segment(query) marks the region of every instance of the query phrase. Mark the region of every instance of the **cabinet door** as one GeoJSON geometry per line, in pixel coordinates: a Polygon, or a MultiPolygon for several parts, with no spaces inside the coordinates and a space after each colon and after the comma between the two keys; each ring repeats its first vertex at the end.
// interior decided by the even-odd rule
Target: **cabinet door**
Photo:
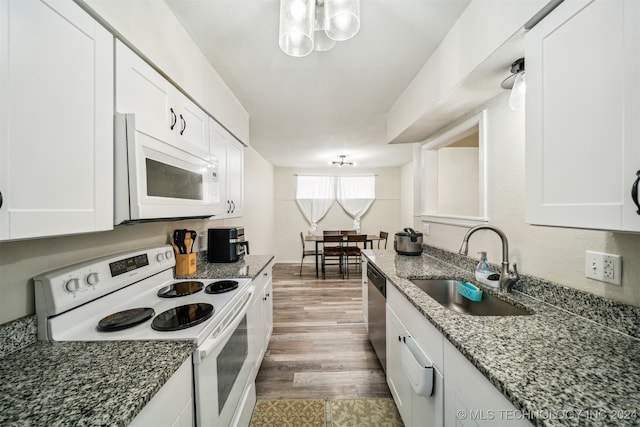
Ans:
{"type": "Polygon", "coordinates": [[[243,145],[232,137],[227,148],[227,196],[231,203],[231,208],[230,217],[241,217],[243,214],[243,145]]]}
{"type": "Polygon", "coordinates": [[[178,112],[172,103],[173,89],[170,83],[134,52],[120,42],[116,40],[116,111],[120,113],[134,113],[136,117],[136,129],[167,143],[172,137],[173,130],[178,128],[179,124],[178,112]]]}
{"type": "Polygon", "coordinates": [[[617,230],[640,231],[640,218],[631,198],[631,189],[640,165],[640,85],[637,78],[640,73],[640,6],[636,0],[577,0],[564,2],[526,35],[526,74],[527,88],[526,115],[526,178],[527,198],[526,221],[534,224],[617,230]]]}
{"type": "Polygon", "coordinates": [[[78,233],[113,229],[113,37],[72,1],[9,0],[0,2],[0,141],[0,189],[3,199],[0,209],[0,240],[18,239],[78,233]]]}
{"type": "Polygon", "coordinates": [[[273,328],[273,304],[272,285],[272,281],[270,277],[265,287],[263,299],[264,303],[264,311],[263,309],[264,317],[264,324],[265,332],[264,336],[265,346],[265,352],[272,334],[273,328]]]}
{"type": "Polygon", "coordinates": [[[175,128],[175,136],[177,143],[184,147],[185,150],[189,151],[198,156],[208,159],[210,155],[210,151],[209,132],[208,128],[209,124],[209,118],[207,114],[194,103],[181,93],[174,89],[176,110],[178,117],[178,122],[175,128]]]}
{"type": "Polygon", "coordinates": [[[228,201],[227,194],[227,180],[226,176],[227,172],[226,162],[227,154],[227,144],[228,132],[212,119],[209,119],[210,146],[210,151],[214,161],[217,165],[218,169],[217,174],[218,185],[216,187],[216,191],[214,195],[214,203],[216,203],[215,215],[219,218],[223,218],[227,216],[231,209],[231,205],[228,201]]]}
{"type": "Polygon", "coordinates": [[[368,286],[367,267],[368,261],[366,257],[362,256],[363,263],[362,264],[362,309],[365,328],[366,328],[368,332],[368,286]]]}
{"type": "Polygon", "coordinates": [[[392,309],[387,305],[386,319],[387,319],[386,329],[387,339],[387,382],[403,422],[407,426],[412,426],[412,408],[411,397],[412,391],[411,386],[402,368],[402,362],[401,358],[402,350],[402,338],[410,335],[400,320],[392,309]]]}
{"type": "Polygon", "coordinates": [[[532,426],[527,420],[517,419],[515,406],[508,400],[450,343],[446,341],[444,347],[444,356],[445,360],[444,373],[446,380],[444,386],[445,391],[444,400],[445,408],[444,421],[445,425],[472,426],[532,426]]]}

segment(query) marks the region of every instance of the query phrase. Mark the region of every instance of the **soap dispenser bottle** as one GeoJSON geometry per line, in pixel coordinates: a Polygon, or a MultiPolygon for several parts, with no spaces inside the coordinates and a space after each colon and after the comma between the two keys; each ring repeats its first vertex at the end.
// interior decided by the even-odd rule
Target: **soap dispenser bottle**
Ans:
{"type": "Polygon", "coordinates": [[[479,262],[476,267],[475,272],[475,277],[477,281],[486,285],[495,287],[499,283],[496,281],[491,281],[488,277],[494,273],[491,268],[488,264],[487,259],[487,253],[484,251],[480,252],[481,257],[479,262]]]}

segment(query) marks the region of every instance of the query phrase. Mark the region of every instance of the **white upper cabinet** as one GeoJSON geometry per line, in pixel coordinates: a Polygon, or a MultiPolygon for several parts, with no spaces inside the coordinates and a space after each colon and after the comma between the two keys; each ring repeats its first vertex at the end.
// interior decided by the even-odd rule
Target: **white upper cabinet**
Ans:
{"type": "Polygon", "coordinates": [[[0,189],[2,196],[0,211],[0,240],[9,240],[80,233],[112,229],[113,205],[113,37],[72,1],[3,0],[0,4],[0,189]]]}
{"type": "Polygon", "coordinates": [[[140,57],[121,42],[116,41],[116,111],[120,113],[134,113],[136,117],[136,127],[140,131],[203,158],[209,158],[209,146],[208,115],[140,57]]]}
{"type": "Polygon", "coordinates": [[[640,19],[640,3],[636,0],[566,0],[526,35],[526,187],[527,193],[526,222],[535,224],[609,230],[640,231],[640,209],[634,202],[632,193],[637,185],[637,173],[640,169],[640,19]]]}
{"type": "Polygon", "coordinates": [[[225,129],[211,118],[210,123],[210,142],[211,152],[214,157],[218,159],[219,165],[219,183],[218,188],[220,189],[219,206],[217,217],[224,218],[241,217],[243,213],[243,177],[244,171],[243,167],[244,151],[244,146],[238,141],[225,129]]]}

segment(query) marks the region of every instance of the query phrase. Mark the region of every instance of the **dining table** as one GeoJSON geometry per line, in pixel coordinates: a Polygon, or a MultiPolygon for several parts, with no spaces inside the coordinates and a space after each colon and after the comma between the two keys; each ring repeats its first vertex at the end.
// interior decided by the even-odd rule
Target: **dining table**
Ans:
{"type": "MultiPolygon", "coordinates": [[[[316,254],[319,253],[320,244],[324,242],[324,235],[310,235],[308,234],[304,236],[304,240],[310,242],[315,242],[315,250],[316,254]]],[[[366,248],[368,243],[373,250],[373,242],[376,241],[385,240],[378,235],[367,234],[364,247],[366,248]]],[[[316,276],[319,270],[318,258],[316,255],[315,260],[316,276]]],[[[343,241],[347,243],[347,235],[343,235],[343,241]]]]}

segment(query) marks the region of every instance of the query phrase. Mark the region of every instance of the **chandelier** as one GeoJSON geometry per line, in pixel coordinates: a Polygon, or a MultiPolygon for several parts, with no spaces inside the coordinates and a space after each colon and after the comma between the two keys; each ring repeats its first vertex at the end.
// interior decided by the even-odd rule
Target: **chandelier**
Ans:
{"type": "Polygon", "coordinates": [[[329,164],[332,165],[337,165],[338,167],[347,166],[357,166],[357,163],[355,162],[347,162],[345,161],[346,155],[339,155],[340,159],[339,161],[329,161],[329,164]]]}
{"type": "Polygon", "coordinates": [[[355,36],[360,27],[360,0],[280,0],[280,14],[279,45],[283,52],[293,57],[302,57],[310,54],[313,50],[324,51],[331,49],[337,41],[347,40],[355,36]]]}

